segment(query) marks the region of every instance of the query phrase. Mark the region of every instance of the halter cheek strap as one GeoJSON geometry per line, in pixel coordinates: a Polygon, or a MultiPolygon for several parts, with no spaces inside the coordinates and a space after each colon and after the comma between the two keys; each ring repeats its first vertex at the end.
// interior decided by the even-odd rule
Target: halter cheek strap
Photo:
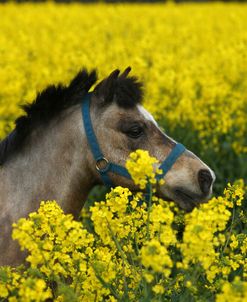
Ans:
{"type": "Polygon", "coordinates": [[[162,169],[162,174],[157,175],[156,178],[158,180],[162,179],[172,167],[176,161],[180,156],[186,149],[183,144],[177,143],[175,146],[168,155],[166,159],[162,162],[159,168],[161,171],[162,169]]]}
{"type": "MultiPolygon", "coordinates": [[[[90,103],[91,95],[89,92],[85,97],[82,103],[82,114],[84,126],[88,142],[95,160],[95,165],[96,169],[99,173],[102,179],[104,184],[110,187],[114,187],[114,185],[109,177],[108,172],[113,172],[111,173],[117,174],[126,178],[131,179],[131,176],[125,167],[123,167],[114,163],[109,162],[104,156],[100,148],[97,138],[93,129],[92,121],[90,115],[90,103]],[[100,166],[103,165],[103,168],[100,166]]],[[[164,177],[171,168],[178,158],[186,149],[182,144],[176,144],[165,160],[162,163],[159,168],[162,170],[162,174],[156,176],[156,179],[159,180],[164,177]]]]}

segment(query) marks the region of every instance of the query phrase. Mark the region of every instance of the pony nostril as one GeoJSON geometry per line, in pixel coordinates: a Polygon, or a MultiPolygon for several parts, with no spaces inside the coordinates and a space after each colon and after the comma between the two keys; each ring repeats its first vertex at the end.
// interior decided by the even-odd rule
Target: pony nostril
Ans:
{"type": "Polygon", "coordinates": [[[198,180],[201,191],[205,194],[210,192],[209,191],[213,181],[213,178],[209,170],[203,169],[199,171],[198,176],[198,180]]]}

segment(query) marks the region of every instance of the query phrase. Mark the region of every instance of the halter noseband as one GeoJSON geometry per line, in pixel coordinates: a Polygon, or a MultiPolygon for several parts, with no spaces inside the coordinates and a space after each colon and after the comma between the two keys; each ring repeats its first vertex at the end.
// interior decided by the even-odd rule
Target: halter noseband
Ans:
{"type": "MultiPolygon", "coordinates": [[[[121,166],[114,163],[109,162],[103,154],[101,150],[94,131],[90,115],[90,105],[91,93],[88,93],[82,102],[82,114],[84,126],[89,145],[93,154],[95,161],[95,165],[96,169],[99,173],[102,179],[104,184],[110,187],[114,187],[114,186],[107,172],[111,172],[127,178],[131,180],[131,176],[127,170],[127,169],[121,166]],[[105,167],[101,168],[100,165],[103,161],[105,167]]],[[[157,175],[155,179],[159,180],[165,176],[179,157],[186,149],[181,143],[177,143],[170,153],[169,153],[167,157],[162,163],[159,168],[163,171],[162,174],[157,175]]]]}

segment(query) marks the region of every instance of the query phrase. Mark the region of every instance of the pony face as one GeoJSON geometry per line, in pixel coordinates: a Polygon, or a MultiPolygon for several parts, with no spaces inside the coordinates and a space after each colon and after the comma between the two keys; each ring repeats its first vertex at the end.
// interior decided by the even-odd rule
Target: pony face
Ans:
{"type": "MultiPolygon", "coordinates": [[[[141,104],[137,97],[142,97],[142,92],[134,89],[140,89],[140,85],[135,78],[132,78],[133,83],[132,87],[118,87],[117,81],[123,81],[123,74],[118,79],[118,73],[115,73],[115,78],[111,75],[97,86],[92,100],[93,104],[93,116],[95,132],[104,155],[106,156],[109,161],[124,166],[130,153],[138,149],[143,149],[149,151],[150,155],[154,156],[162,163],[177,143],[174,140],[165,134],[153,117],[141,104]],[[131,91],[135,91],[133,103],[131,103],[131,91]],[[106,81],[112,81],[115,79],[114,85],[106,81]],[[126,94],[126,104],[124,98],[124,94],[126,94]],[[109,93],[109,87],[113,90],[109,93]],[[120,94],[120,101],[118,98],[120,94]]],[[[194,154],[187,149],[177,160],[173,166],[164,177],[165,184],[157,188],[158,194],[165,199],[172,200],[176,202],[182,209],[190,210],[200,203],[205,202],[210,198],[215,177],[214,172],[194,154]]],[[[115,185],[121,185],[130,187],[133,190],[137,189],[131,180],[126,179],[110,172],[110,176],[115,185]]],[[[125,70],[125,77],[127,76],[125,70]]]]}

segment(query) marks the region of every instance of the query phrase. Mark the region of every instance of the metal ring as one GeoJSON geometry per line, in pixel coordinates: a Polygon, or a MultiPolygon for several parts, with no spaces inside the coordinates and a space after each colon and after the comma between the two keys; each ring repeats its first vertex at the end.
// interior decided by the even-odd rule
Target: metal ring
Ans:
{"type": "Polygon", "coordinates": [[[108,170],[109,165],[109,161],[104,157],[101,158],[96,161],[96,165],[95,166],[97,171],[100,172],[104,172],[108,170]],[[99,167],[99,163],[103,161],[104,163],[105,161],[105,167],[101,168],[99,167]]]}

